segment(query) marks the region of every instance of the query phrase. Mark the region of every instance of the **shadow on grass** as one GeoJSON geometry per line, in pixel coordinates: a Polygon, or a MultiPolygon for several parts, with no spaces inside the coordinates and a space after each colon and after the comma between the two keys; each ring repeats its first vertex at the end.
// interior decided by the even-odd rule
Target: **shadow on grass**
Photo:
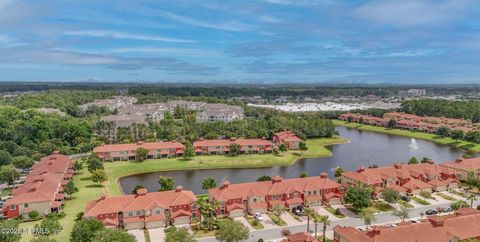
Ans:
{"type": "Polygon", "coordinates": [[[467,144],[460,146],[459,147],[463,149],[471,149],[475,147],[477,145],[473,144],[469,143],[471,144],[467,144]]]}
{"type": "Polygon", "coordinates": [[[104,187],[100,184],[91,184],[84,187],[88,188],[97,188],[104,187]]]}
{"type": "Polygon", "coordinates": [[[82,181],[87,181],[91,180],[91,177],[83,177],[79,179],[82,181]]]}
{"type": "Polygon", "coordinates": [[[458,145],[462,142],[458,141],[454,141],[446,144],[449,144],[447,145],[456,146],[458,145]]]}

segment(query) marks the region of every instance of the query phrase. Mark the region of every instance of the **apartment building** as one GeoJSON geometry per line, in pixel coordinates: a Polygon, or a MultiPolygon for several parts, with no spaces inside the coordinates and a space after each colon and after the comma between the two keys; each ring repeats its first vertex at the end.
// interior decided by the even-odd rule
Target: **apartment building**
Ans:
{"type": "Polygon", "coordinates": [[[182,156],[184,152],[184,145],[178,142],[174,141],[152,142],[144,142],[140,141],[136,143],[124,144],[114,144],[102,145],[94,148],[93,151],[95,153],[104,161],[136,160],[137,157],[136,152],[138,148],[143,148],[148,150],[147,159],[155,159],[182,156]]]}
{"type": "Polygon", "coordinates": [[[468,175],[471,171],[476,177],[479,177],[480,165],[480,158],[472,158],[468,159],[460,157],[455,160],[456,161],[442,163],[441,166],[451,169],[455,171],[458,179],[461,180],[467,180],[468,176],[468,175]]]}
{"type": "Polygon", "coordinates": [[[273,177],[271,181],[231,184],[226,180],[221,187],[208,190],[210,202],[219,202],[221,205],[217,212],[218,215],[226,215],[232,217],[236,217],[243,216],[247,213],[264,213],[276,205],[292,208],[299,205],[312,206],[324,204],[339,204],[343,195],[343,190],[338,183],[328,178],[327,173],[323,173],[319,176],[303,178],[284,179],[278,176],[273,177]]]}
{"type": "Polygon", "coordinates": [[[194,205],[197,198],[191,191],[185,190],[179,185],[175,190],[171,191],[153,192],[148,192],[147,189],[138,189],[136,194],[111,197],[102,196],[99,199],[88,202],[85,209],[84,214],[84,219],[96,219],[102,222],[108,227],[115,227],[129,229],[142,229],[159,228],[171,225],[180,225],[189,224],[192,218],[196,218],[199,214],[198,210],[194,205]]]}
{"type": "Polygon", "coordinates": [[[202,139],[193,143],[193,146],[197,155],[219,155],[228,154],[230,151],[230,145],[235,144],[240,145],[240,154],[267,154],[272,152],[273,148],[273,143],[265,138],[259,139],[240,139],[232,138],[230,139],[204,140],[202,139]]]}
{"type": "Polygon", "coordinates": [[[334,242],[416,242],[420,241],[425,242],[444,242],[471,241],[480,239],[480,211],[472,208],[461,208],[453,214],[442,216],[436,215],[430,216],[418,223],[407,222],[403,222],[394,227],[382,226],[371,226],[368,231],[362,231],[353,227],[346,227],[338,225],[333,228],[334,232],[334,242]]]}
{"type": "Polygon", "coordinates": [[[84,112],[88,110],[88,108],[92,107],[93,106],[101,107],[105,107],[112,111],[119,108],[124,107],[130,106],[137,102],[137,100],[135,97],[121,96],[116,96],[112,98],[96,100],[92,102],[81,105],[79,105],[79,109],[84,112]]]}
{"type": "Polygon", "coordinates": [[[283,144],[288,148],[286,149],[291,149],[295,150],[300,148],[300,144],[303,140],[301,139],[292,132],[290,131],[284,130],[283,132],[279,132],[275,133],[273,137],[273,141],[277,146],[281,144],[283,144]]]}
{"type": "Polygon", "coordinates": [[[197,113],[196,118],[197,122],[230,122],[236,120],[242,120],[244,117],[244,113],[243,108],[237,106],[222,104],[206,104],[205,109],[197,113]]]}
{"type": "Polygon", "coordinates": [[[368,186],[375,188],[375,192],[374,195],[378,195],[383,189],[388,188],[394,189],[402,195],[417,195],[424,191],[430,192],[435,191],[444,191],[448,189],[456,187],[458,184],[457,172],[453,169],[436,164],[432,160],[427,163],[415,164],[405,164],[398,162],[392,166],[388,166],[375,168],[367,168],[361,167],[356,171],[344,172],[341,177],[341,181],[342,185],[347,186],[359,185],[368,186]]]}
{"type": "Polygon", "coordinates": [[[25,182],[12,190],[12,197],[8,199],[3,206],[2,210],[5,217],[10,218],[14,218],[21,217],[28,218],[28,213],[35,210],[42,216],[47,215],[48,213],[60,211],[65,198],[64,187],[69,181],[73,175],[73,163],[68,156],[55,153],[51,155],[44,157],[37,163],[33,166],[31,171],[27,176],[25,182]]]}

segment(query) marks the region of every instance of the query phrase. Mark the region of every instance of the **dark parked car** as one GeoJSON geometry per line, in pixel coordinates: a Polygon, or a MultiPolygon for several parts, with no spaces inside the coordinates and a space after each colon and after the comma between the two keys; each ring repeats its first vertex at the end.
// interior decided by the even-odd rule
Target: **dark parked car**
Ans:
{"type": "Polygon", "coordinates": [[[435,210],[429,209],[431,210],[427,210],[425,214],[428,215],[434,215],[439,213],[435,210]]]}
{"type": "Polygon", "coordinates": [[[292,212],[296,215],[298,216],[302,215],[303,211],[304,211],[304,207],[300,205],[301,206],[299,206],[292,208],[292,212]]]}
{"type": "Polygon", "coordinates": [[[406,202],[409,202],[410,201],[410,197],[406,196],[401,196],[401,199],[406,202]]]}
{"type": "Polygon", "coordinates": [[[445,207],[443,210],[443,212],[451,212],[454,210],[450,207],[445,207]]]}

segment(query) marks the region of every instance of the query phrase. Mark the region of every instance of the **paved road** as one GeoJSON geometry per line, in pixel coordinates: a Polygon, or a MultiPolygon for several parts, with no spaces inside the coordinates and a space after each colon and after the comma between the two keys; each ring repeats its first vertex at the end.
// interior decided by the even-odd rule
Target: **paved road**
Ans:
{"type": "MultiPolygon", "coordinates": [[[[251,231],[250,237],[246,242],[257,242],[261,237],[265,240],[269,240],[276,239],[282,237],[281,230],[286,227],[277,227],[275,228],[255,231],[251,231]]],[[[327,227],[327,230],[331,230],[337,225],[358,227],[364,225],[361,219],[357,218],[349,218],[336,221],[332,221],[330,226],[327,227]]],[[[410,213],[410,217],[419,217],[421,212],[425,213],[428,209],[434,209],[434,210],[438,207],[443,207],[447,206],[452,202],[445,202],[441,204],[432,205],[409,209],[410,213]]],[[[390,212],[375,214],[376,220],[375,224],[379,224],[397,221],[398,217],[392,216],[390,212]]],[[[306,224],[301,224],[303,225],[288,226],[289,230],[293,233],[298,232],[302,232],[306,231],[306,224]]],[[[198,241],[203,242],[215,242],[217,241],[213,236],[208,238],[198,239],[198,241]]],[[[474,207],[480,205],[479,201],[474,202],[474,207]]],[[[309,225],[312,232],[314,229],[314,225],[313,224],[309,225]]],[[[321,224],[318,227],[318,232],[321,233],[321,224]]]]}

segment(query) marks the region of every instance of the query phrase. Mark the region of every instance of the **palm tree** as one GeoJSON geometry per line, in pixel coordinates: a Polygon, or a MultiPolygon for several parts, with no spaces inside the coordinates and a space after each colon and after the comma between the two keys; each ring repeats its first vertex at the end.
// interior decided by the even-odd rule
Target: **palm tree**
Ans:
{"type": "Polygon", "coordinates": [[[198,207],[200,213],[199,216],[199,225],[201,228],[202,224],[202,217],[206,210],[206,206],[208,202],[204,199],[198,199],[198,200],[194,202],[194,205],[198,207]]]}
{"type": "Polygon", "coordinates": [[[468,198],[466,199],[470,200],[470,204],[472,208],[473,206],[473,202],[477,200],[477,198],[475,194],[470,194],[468,198]]]}
{"type": "Polygon", "coordinates": [[[310,230],[310,218],[316,214],[316,213],[312,208],[308,207],[306,207],[303,213],[303,215],[307,216],[307,232],[311,231],[310,230]]]}
{"type": "MultiPolygon", "coordinates": [[[[328,216],[320,216],[320,220],[323,225],[323,242],[327,241],[326,240],[325,235],[326,237],[326,230],[328,225],[330,225],[331,221],[330,221],[328,216]]],[[[316,235],[315,236],[316,238],[316,235]]]]}
{"type": "Polygon", "coordinates": [[[317,225],[322,222],[321,219],[322,216],[318,215],[320,214],[315,214],[312,219],[313,219],[313,223],[315,224],[315,238],[317,238],[317,225]]]}

